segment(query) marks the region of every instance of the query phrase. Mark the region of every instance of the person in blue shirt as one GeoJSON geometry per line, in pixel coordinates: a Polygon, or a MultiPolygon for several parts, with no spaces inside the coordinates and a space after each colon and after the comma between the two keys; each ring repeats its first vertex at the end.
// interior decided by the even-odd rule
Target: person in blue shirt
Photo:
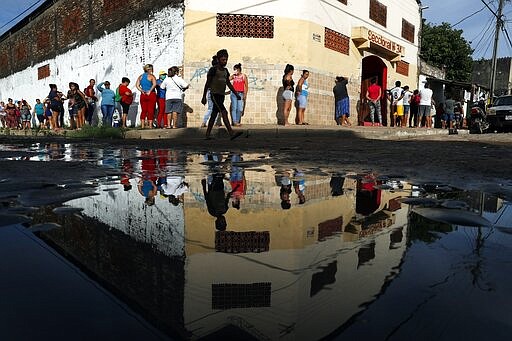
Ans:
{"type": "Polygon", "coordinates": [[[295,122],[298,125],[308,125],[308,123],[304,121],[306,106],[307,106],[309,91],[309,84],[307,80],[310,74],[308,70],[304,70],[301,76],[296,87],[296,106],[297,112],[295,122]]]}
{"type": "Polygon", "coordinates": [[[110,89],[110,82],[106,81],[97,85],[97,89],[101,94],[101,110],[103,118],[102,119],[102,126],[112,127],[112,118],[115,106],[115,92],[110,89]]]}

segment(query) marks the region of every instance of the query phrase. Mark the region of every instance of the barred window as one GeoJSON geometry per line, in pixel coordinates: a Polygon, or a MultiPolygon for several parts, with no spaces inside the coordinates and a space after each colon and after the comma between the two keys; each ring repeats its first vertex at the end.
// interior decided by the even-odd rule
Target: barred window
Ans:
{"type": "Polygon", "coordinates": [[[218,12],[216,19],[216,32],[218,37],[233,37],[256,38],[265,38],[272,39],[274,36],[274,16],[258,15],[234,14],[219,14],[218,12]]]}
{"type": "Polygon", "coordinates": [[[49,64],[47,64],[38,68],[38,80],[40,80],[50,76],[50,69],[49,64]]]}
{"type": "Polygon", "coordinates": [[[402,19],[402,31],[401,36],[405,39],[412,43],[414,43],[415,28],[416,27],[404,19],[402,19]]]}
{"type": "Polygon", "coordinates": [[[349,55],[349,48],[350,38],[340,33],[330,29],[325,28],[325,33],[324,46],[330,49],[344,54],[349,55]]]}
{"type": "Polygon", "coordinates": [[[239,284],[226,283],[224,284],[212,284],[212,309],[216,309],[223,310],[239,308],[266,307],[271,307],[271,283],[267,282],[261,282],[263,283],[239,284]]]}
{"type": "Polygon", "coordinates": [[[396,72],[405,76],[408,76],[409,74],[409,63],[403,61],[399,61],[396,65],[396,72]]]}
{"type": "Polygon", "coordinates": [[[386,6],[382,4],[377,0],[370,0],[370,4],[369,15],[370,19],[385,27],[386,27],[387,17],[387,6],[386,6]]]}

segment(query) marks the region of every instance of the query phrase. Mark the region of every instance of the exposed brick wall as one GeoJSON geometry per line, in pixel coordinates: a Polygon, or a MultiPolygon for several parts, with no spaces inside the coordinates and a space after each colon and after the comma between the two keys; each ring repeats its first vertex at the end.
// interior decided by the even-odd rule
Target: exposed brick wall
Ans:
{"type": "Polygon", "coordinates": [[[59,0],[37,16],[33,15],[22,28],[17,27],[4,35],[0,38],[0,56],[0,78],[22,70],[31,65],[39,63],[57,55],[61,54],[78,45],[86,44],[103,35],[105,31],[110,32],[121,29],[134,20],[140,20],[148,17],[150,13],[170,5],[184,7],[184,0],[125,0],[121,5],[118,1],[110,0],[93,0],[84,2],[80,0],[59,0]]]}

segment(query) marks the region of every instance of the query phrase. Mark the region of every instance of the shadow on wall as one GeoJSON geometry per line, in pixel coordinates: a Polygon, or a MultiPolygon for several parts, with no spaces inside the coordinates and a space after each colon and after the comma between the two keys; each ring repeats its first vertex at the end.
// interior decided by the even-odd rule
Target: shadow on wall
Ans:
{"type": "Polygon", "coordinates": [[[133,102],[129,108],[129,109],[127,117],[127,122],[130,121],[130,127],[135,127],[137,122],[138,114],[139,102],[133,102]]]}
{"type": "Polygon", "coordinates": [[[177,126],[182,127],[187,127],[188,125],[188,114],[194,112],[193,108],[188,105],[187,103],[183,103],[183,106],[182,115],[178,115],[179,119],[179,125],[177,126]]]}
{"type": "Polygon", "coordinates": [[[284,107],[284,101],[283,96],[284,88],[282,85],[278,90],[276,94],[276,108],[277,106],[276,114],[277,124],[280,125],[284,125],[285,120],[284,119],[283,109],[284,107]]]}

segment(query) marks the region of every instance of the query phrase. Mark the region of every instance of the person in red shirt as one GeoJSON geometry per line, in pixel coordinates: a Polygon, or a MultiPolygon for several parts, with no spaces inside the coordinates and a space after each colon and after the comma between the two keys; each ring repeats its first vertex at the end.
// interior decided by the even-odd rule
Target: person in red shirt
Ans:
{"type": "Polygon", "coordinates": [[[378,117],[379,125],[382,125],[382,121],[381,108],[380,100],[382,96],[382,90],[380,86],[376,84],[377,82],[376,76],[370,80],[371,85],[368,88],[366,94],[366,99],[370,102],[368,102],[370,110],[370,116],[373,127],[375,124],[375,118],[374,116],[376,111],[378,117]]]}
{"type": "Polygon", "coordinates": [[[122,83],[120,84],[118,88],[118,92],[119,96],[121,96],[120,102],[122,109],[122,127],[126,129],[126,122],[128,114],[129,108],[133,101],[133,95],[132,91],[128,88],[130,81],[127,77],[123,77],[122,79],[122,83]]]}

